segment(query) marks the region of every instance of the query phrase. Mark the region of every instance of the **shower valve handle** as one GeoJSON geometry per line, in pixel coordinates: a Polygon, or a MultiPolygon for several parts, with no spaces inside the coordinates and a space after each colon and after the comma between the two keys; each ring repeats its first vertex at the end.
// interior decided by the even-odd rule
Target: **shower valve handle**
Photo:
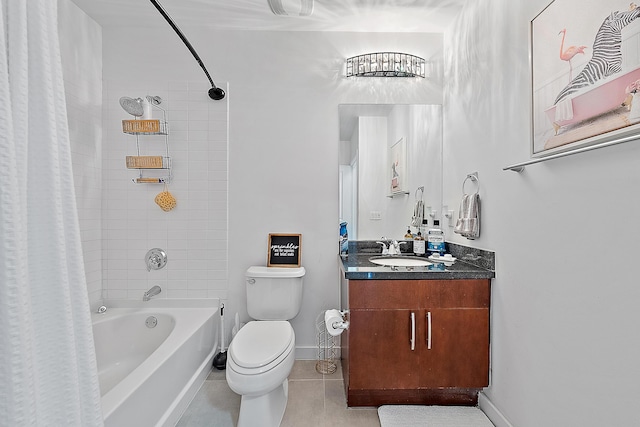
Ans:
{"type": "Polygon", "coordinates": [[[158,248],[153,248],[147,252],[145,258],[148,271],[154,270],[158,270],[162,268],[166,265],[167,261],[167,255],[162,249],[158,248]]]}

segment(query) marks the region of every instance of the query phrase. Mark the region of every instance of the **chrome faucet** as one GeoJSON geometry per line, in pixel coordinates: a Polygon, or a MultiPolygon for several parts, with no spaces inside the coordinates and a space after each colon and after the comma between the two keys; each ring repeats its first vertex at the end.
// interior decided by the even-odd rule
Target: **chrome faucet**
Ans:
{"type": "Polygon", "coordinates": [[[394,240],[389,243],[389,255],[400,255],[401,253],[400,245],[408,243],[404,241],[399,242],[395,240],[394,240]]]}
{"type": "MultiPolygon", "coordinates": [[[[381,241],[377,241],[376,243],[382,245],[382,255],[388,255],[389,253],[388,247],[387,246],[385,242],[381,241]]],[[[383,238],[382,236],[382,240],[385,240],[384,236],[383,238]]]]}
{"type": "Polygon", "coordinates": [[[403,241],[399,242],[396,240],[388,239],[382,236],[382,241],[375,242],[382,245],[382,255],[400,255],[401,253],[400,245],[408,243],[403,241]]]}
{"type": "Polygon", "coordinates": [[[161,291],[161,290],[160,286],[156,285],[155,285],[143,294],[143,301],[149,301],[152,296],[158,295],[161,291]]]}

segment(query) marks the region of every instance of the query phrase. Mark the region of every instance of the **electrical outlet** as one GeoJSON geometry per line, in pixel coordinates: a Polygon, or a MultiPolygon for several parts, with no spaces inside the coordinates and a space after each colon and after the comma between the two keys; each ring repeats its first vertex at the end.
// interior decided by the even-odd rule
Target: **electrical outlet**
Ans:
{"type": "Polygon", "coordinates": [[[370,220],[380,220],[382,219],[382,215],[380,211],[370,211],[370,220]]]}

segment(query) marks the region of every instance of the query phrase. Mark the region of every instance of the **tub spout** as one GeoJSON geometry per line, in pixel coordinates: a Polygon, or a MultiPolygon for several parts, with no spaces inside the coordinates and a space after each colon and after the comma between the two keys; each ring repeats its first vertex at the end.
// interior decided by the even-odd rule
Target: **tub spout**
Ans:
{"type": "Polygon", "coordinates": [[[158,295],[161,291],[161,290],[160,286],[156,285],[155,285],[143,294],[143,301],[149,301],[152,296],[158,295]]]}

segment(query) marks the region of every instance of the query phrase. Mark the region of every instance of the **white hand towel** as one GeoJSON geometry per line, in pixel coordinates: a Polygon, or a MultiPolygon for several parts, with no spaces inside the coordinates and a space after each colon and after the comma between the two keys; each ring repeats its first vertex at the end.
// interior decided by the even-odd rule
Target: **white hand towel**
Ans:
{"type": "Polygon", "coordinates": [[[480,205],[479,194],[477,193],[471,195],[467,194],[463,195],[459,210],[459,216],[455,227],[454,232],[463,236],[469,239],[474,239],[478,237],[480,232],[480,205]]]}
{"type": "Polygon", "coordinates": [[[412,226],[417,227],[418,227],[422,226],[424,214],[424,204],[422,200],[417,200],[414,207],[414,213],[412,217],[411,224],[412,226]]]}

